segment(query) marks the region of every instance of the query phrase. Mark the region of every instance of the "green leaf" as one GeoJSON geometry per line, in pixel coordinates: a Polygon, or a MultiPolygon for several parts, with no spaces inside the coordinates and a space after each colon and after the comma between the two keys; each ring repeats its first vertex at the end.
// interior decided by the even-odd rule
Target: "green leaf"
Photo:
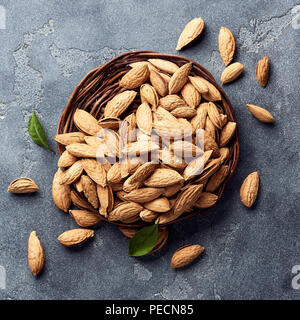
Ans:
{"type": "Polygon", "coordinates": [[[158,224],[156,224],[149,226],[145,227],[140,230],[130,239],[129,244],[129,251],[128,255],[131,256],[142,256],[150,252],[155,246],[158,240],[158,224]]]}
{"type": "Polygon", "coordinates": [[[54,152],[49,146],[44,129],[43,128],[35,113],[36,112],[33,112],[28,122],[28,130],[31,137],[34,142],[39,145],[49,150],[50,151],[54,152]]]}

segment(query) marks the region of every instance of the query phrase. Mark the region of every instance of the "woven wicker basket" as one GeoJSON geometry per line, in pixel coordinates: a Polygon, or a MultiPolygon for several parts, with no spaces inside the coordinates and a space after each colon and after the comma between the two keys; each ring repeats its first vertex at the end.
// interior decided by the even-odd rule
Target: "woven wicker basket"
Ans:
{"type": "MultiPolygon", "coordinates": [[[[222,89],[216,82],[212,75],[204,68],[194,61],[185,57],[174,55],[157,53],[150,51],[133,51],[122,54],[89,72],[81,81],[77,86],[71,96],[59,120],[57,131],[58,134],[66,133],[79,130],[75,126],[73,120],[74,113],[77,108],[82,109],[88,112],[98,119],[103,118],[103,108],[107,102],[117,94],[126,89],[120,87],[118,83],[120,79],[127,71],[132,68],[128,65],[134,62],[146,60],[152,58],[166,59],[175,63],[179,66],[189,62],[194,64],[190,75],[199,75],[212,83],[220,92],[222,96],[222,101],[217,104],[222,107],[229,121],[237,122],[232,106],[228,98],[222,89]]],[[[235,136],[231,141],[229,146],[230,150],[230,156],[226,163],[229,167],[229,174],[218,190],[218,199],[220,199],[227,183],[230,179],[237,165],[239,153],[238,131],[236,130],[235,136]]],[[[202,210],[198,209],[190,213],[187,213],[165,225],[184,220],[208,211],[208,209],[202,210]]],[[[127,224],[112,222],[104,218],[102,219],[119,226],[134,227],[141,227],[144,223],[127,224]]],[[[62,145],[58,144],[58,149],[60,156],[66,148],[62,145]]]]}

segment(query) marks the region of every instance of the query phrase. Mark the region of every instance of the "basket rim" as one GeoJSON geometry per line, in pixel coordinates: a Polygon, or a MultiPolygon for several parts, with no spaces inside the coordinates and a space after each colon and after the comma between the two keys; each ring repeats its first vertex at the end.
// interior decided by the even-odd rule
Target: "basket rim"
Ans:
{"type": "MultiPolygon", "coordinates": [[[[211,83],[220,91],[222,98],[222,103],[224,99],[228,106],[232,120],[237,124],[234,138],[232,139],[233,143],[231,159],[235,160],[231,164],[229,173],[219,189],[217,202],[212,207],[205,209],[195,209],[190,213],[188,213],[176,219],[160,225],[162,227],[170,225],[200,215],[205,214],[215,207],[222,197],[224,191],[227,184],[231,178],[237,166],[239,157],[238,123],[231,102],[221,86],[216,81],[212,74],[205,68],[197,62],[189,58],[183,56],[172,54],[168,54],[147,50],[136,50],[132,51],[128,51],[120,54],[103,64],[89,71],[76,86],[60,116],[57,126],[57,134],[66,133],[61,130],[62,124],[71,107],[73,102],[83,85],[95,72],[99,72],[109,66],[114,64],[117,61],[127,56],[128,58],[137,55],[151,55],[158,59],[166,59],[171,58],[184,60],[191,63],[201,69],[206,76],[207,80],[211,83]]],[[[149,225],[149,223],[144,222],[137,224],[132,223],[130,224],[110,221],[102,216],[102,220],[119,227],[138,228],[149,225]]],[[[59,155],[64,151],[64,147],[58,143],[57,144],[59,155]]]]}

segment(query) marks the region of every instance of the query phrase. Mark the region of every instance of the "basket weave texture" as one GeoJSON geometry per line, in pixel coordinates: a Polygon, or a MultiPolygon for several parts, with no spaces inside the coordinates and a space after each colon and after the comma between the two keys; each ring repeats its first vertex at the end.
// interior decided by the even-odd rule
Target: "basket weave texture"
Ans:
{"type": "MultiPolygon", "coordinates": [[[[73,116],[76,109],[82,109],[88,112],[99,120],[103,117],[104,105],[117,94],[126,90],[119,86],[119,81],[125,73],[131,69],[130,64],[135,62],[142,61],[149,59],[166,59],[180,66],[189,62],[194,63],[190,74],[201,76],[213,84],[220,92],[223,100],[218,102],[218,106],[221,107],[227,116],[228,121],[237,122],[233,108],[228,98],[221,87],[217,84],[213,76],[203,67],[196,62],[188,58],[180,56],[149,51],[133,51],[124,53],[90,71],[80,82],[76,87],[60,117],[57,128],[57,134],[67,133],[69,132],[78,131],[73,120],[73,116]]],[[[230,148],[230,157],[225,164],[229,166],[229,174],[217,191],[218,199],[220,199],[224,191],[226,185],[232,176],[238,163],[239,150],[238,129],[228,147],[230,148]]],[[[169,224],[184,220],[203,213],[210,209],[197,209],[194,211],[183,215],[167,224],[169,224]]],[[[126,224],[109,221],[103,217],[102,219],[119,226],[134,227],[140,227],[143,222],[132,224],[126,224]]],[[[64,145],[58,144],[59,156],[65,149],[64,145]]]]}

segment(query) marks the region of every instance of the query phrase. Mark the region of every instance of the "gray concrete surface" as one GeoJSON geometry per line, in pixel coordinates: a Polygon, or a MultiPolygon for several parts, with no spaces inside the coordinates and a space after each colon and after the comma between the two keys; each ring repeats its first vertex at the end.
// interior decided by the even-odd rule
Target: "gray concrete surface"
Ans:
{"type": "MultiPolygon", "coordinates": [[[[283,299],[300,299],[300,291],[292,288],[292,267],[300,264],[300,189],[299,137],[300,133],[299,86],[300,17],[299,0],[251,1],[181,1],[163,0],[56,1],[42,0],[10,1],[0,0],[6,11],[6,30],[0,30],[0,132],[1,139],[0,226],[0,277],[6,270],[6,289],[0,288],[0,299],[283,299]],[[225,90],[232,102],[238,119],[241,148],[240,159],[237,171],[228,186],[221,202],[209,215],[171,226],[168,243],[161,251],[152,256],[136,259],[127,257],[127,241],[116,228],[106,224],[99,227],[94,240],[81,248],[69,249],[62,247],[56,239],[62,231],[76,226],[70,217],[57,209],[51,200],[51,183],[58,157],[35,145],[27,134],[27,122],[32,110],[36,111],[46,129],[49,139],[55,135],[57,121],[74,87],[90,69],[129,49],[144,49],[174,54],[178,36],[186,23],[195,16],[201,16],[206,24],[204,35],[198,43],[180,53],[197,61],[207,68],[219,80],[223,67],[217,48],[217,36],[221,26],[228,26],[236,37],[238,49],[235,60],[245,64],[245,73],[238,81],[226,86],[225,90]],[[46,262],[44,272],[35,280],[27,267],[27,240],[31,230],[36,230],[45,248],[46,262]],[[169,265],[172,254],[178,247],[188,243],[199,243],[206,247],[206,253],[195,263],[188,268],[176,271],[170,269],[169,265]],[[244,178],[253,170],[258,170],[261,178],[261,187],[257,203],[251,211],[242,206],[239,199],[239,188],[244,178]],[[34,179],[41,188],[35,195],[17,196],[6,193],[9,182],[18,176],[28,176],[34,179]],[[264,89],[255,81],[255,63],[266,54],[271,59],[271,73],[269,85],[264,89]],[[245,107],[246,103],[258,104],[269,109],[276,117],[276,124],[271,126],[260,123],[251,116],[245,107]]],[[[51,147],[56,148],[55,142],[51,140],[51,147]]]]}

